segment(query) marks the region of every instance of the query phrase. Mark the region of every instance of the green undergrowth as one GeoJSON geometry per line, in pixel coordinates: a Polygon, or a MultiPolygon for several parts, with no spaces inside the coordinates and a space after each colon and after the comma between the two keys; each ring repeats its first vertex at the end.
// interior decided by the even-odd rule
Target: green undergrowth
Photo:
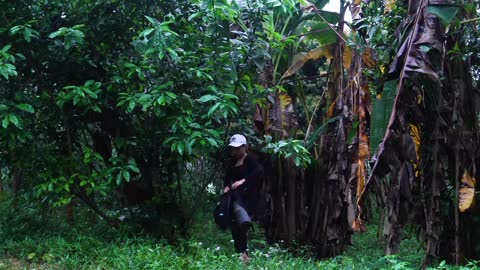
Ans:
{"type": "MultiPolygon", "coordinates": [[[[118,230],[110,229],[104,222],[77,218],[75,225],[69,226],[61,222],[62,218],[43,219],[35,212],[19,212],[14,216],[0,215],[0,269],[296,269],[419,269],[424,254],[422,245],[413,234],[405,231],[399,255],[383,257],[384,241],[377,238],[377,225],[370,225],[367,232],[354,235],[352,244],[343,255],[328,259],[320,260],[314,258],[307,248],[286,249],[277,244],[269,245],[265,242],[262,229],[257,226],[250,236],[251,260],[247,267],[240,262],[238,256],[234,251],[230,233],[221,231],[215,227],[209,214],[198,216],[192,226],[189,237],[172,242],[145,234],[134,234],[122,229],[118,230]]],[[[480,264],[471,262],[468,266],[454,267],[442,264],[431,269],[480,269],[480,264]]],[[[0,209],[7,213],[9,209],[0,209]]]]}
{"type": "MultiPolygon", "coordinates": [[[[382,241],[376,240],[376,232],[372,229],[365,233],[355,235],[353,245],[347,249],[344,255],[324,260],[316,260],[308,256],[300,256],[301,252],[291,252],[277,245],[268,245],[260,238],[261,230],[257,227],[252,236],[251,247],[252,260],[248,266],[243,265],[238,259],[238,255],[233,252],[230,236],[227,232],[220,232],[209,222],[204,222],[202,231],[194,231],[191,239],[179,241],[176,246],[157,239],[146,237],[127,237],[109,240],[96,235],[78,231],[72,231],[69,237],[56,236],[44,237],[34,237],[26,236],[21,240],[5,240],[0,247],[0,269],[419,269],[423,254],[419,247],[419,243],[414,238],[405,240],[398,255],[386,257],[382,255],[382,241]]],[[[480,269],[480,264],[471,263],[464,267],[452,267],[444,264],[432,269],[480,269]]]]}

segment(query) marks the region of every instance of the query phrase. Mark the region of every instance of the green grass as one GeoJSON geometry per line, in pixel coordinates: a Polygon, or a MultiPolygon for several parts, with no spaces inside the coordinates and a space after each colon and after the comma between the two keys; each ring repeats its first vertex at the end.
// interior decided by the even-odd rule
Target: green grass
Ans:
{"type": "MultiPolygon", "coordinates": [[[[402,242],[400,253],[395,256],[383,257],[383,241],[377,240],[375,228],[371,227],[366,233],[356,234],[352,246],[348,248],[344,255],[325,260],[317,260],[305,256],[293,255],[286,250],[276,245],[270,246],[266,245],[261,236],[261,231],[258,227],[252,236],[252,260],[248,266],[243,265],[238,259],[238,255],[234,253],[229,232],[219,232],[211,222],[207,221],[203,223],[196,223],[193,228],[191,239],[180,241],[174,246],[158,239],[146,237],[121,237],[117,239],[109,237],[105,238],[85,231],[72,230],[69,236],[54,236],[26,237],[20,240],[5,240],[0,246],[0,269],[276,269],[419,269],[423,253],[419,242],[413,237],[402,242]]],[[[454,267],[442,265],[434,269],[480,269],[480,265],[471,263],[468,267],[454,267]]]]}
{"type": "MultiPolygon", "coordinates": [[[[170,242],[144,234],[133,235],[128,229],[114,231],[103,222],[77,218],[77,222],[72,228],[63,223],[63,217],[55,213],[42,218],[37,211],[29,210],[16,210],[0,205],[0,269],[210,269],[377,269],[419,269],[424,254],[422,244],[415,238],[405,233],[398,255],[385,257],[383,254],[384,241],[377,238],[377,227],[373,223],[367,232],[354,235],[352,246],[348,247],[343,255],[324,260],[316,260],[307,249],[298,248],[290,251],[277,245],[269,246],[264,240],[262,231],[258,226],[250,236],[250,244],[252,260],[248,266],[243,265],[234,251],[230,233],[217,230],[209,213],[197,218],[191,229],[191,238],[170,242]]],[[[443,264],[431,269],[480,269],[480,263],[472,263],[464,267],[454,267],[443,264]]]]}

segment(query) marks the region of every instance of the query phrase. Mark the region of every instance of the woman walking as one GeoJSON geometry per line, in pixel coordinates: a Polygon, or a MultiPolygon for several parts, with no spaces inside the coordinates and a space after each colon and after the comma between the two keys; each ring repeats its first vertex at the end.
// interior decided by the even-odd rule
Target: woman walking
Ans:
{"type": "Polygon", "coordinates": [[[253,156],[247,153],[247,142],[245,137],[240,134],[235,134],[230,139],[228,147],[232,160],[226,171],[226,175],[224,181],[224,193],[231,192],[232,200],[232,208],[233,218],[231,226],[232,238],[233,236],[235,250],[241,254],[240,258],[243,262],[249,260],[247,241],[247,234],[252,225],[251,219],[255,213],[259,195],[260,178],[263,172],[263,168],[253,156]]]}

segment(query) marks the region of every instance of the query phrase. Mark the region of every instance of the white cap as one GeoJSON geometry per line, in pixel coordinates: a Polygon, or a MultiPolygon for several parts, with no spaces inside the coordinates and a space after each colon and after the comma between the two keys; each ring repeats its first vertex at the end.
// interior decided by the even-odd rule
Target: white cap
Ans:
{"type": "Polygon", "coordinates": [[[237,147],[247,144],[246,139],[243,135],[239,134],[235,134],[230,138],[230,142],[228,146],[237,147]]]}

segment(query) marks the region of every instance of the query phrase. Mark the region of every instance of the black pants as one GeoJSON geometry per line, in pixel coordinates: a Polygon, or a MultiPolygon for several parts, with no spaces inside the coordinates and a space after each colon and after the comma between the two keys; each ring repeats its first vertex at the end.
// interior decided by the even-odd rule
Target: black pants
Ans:
{"type": "Polygon", "coordinates": [[[235,223],[233,223],[231,227],[231,231],[234,242],[234,245],[235,251],[241,253],[247,250],[247,230],[246,230],[239,225],[235,223]]]}
{"type": "Polygon", "coordinates": [[[241,253],[247,250],[247,233],[250,227],[250,223],[251,221],[248,214],[245,209],[245,206],[239,195],[233,196],[233,200],[232,211],[234,219],[233,218],[231,226],[231,231],[234,242],[234,247],[236,251],[241,253]],[[239,216],[238,212],[242,212],[242,220],[240,221],[236,218],[241,216],[239,216]],[[247,223],[244,222],[247,221],[247,223]]]}

